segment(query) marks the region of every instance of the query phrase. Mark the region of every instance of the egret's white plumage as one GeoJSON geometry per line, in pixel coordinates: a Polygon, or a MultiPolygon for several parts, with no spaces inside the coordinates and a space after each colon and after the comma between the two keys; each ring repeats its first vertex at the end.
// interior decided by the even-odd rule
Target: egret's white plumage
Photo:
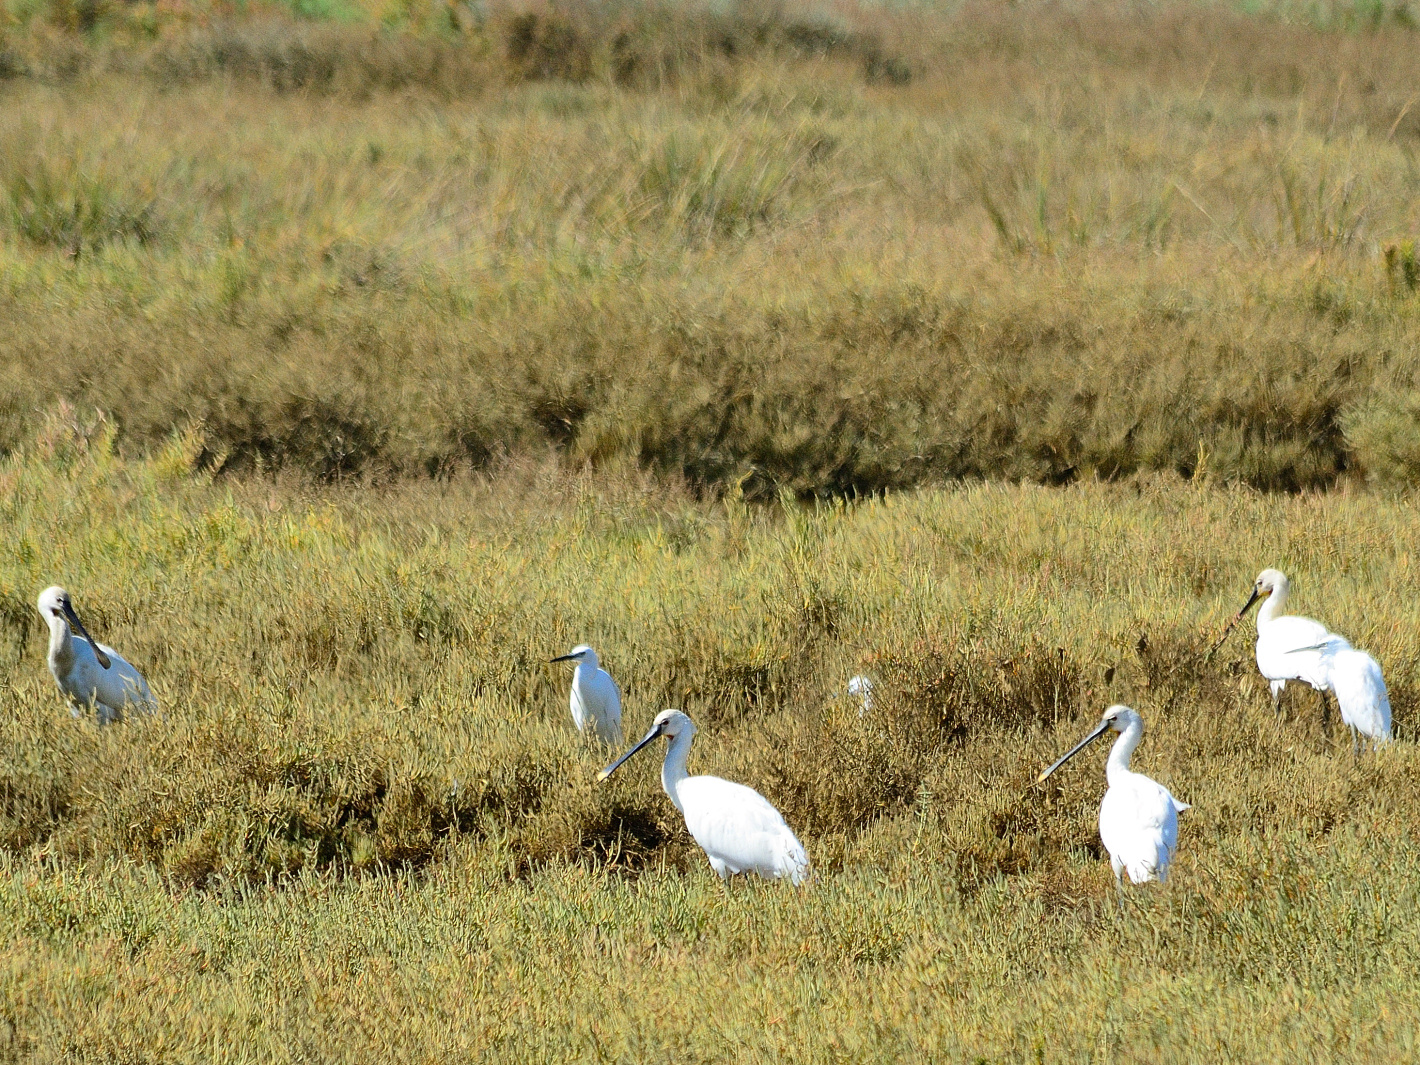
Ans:
{"type": "Polygon", "coordinates": [[[100,724],[107,724],[119,719],[124,709],[130,706],[149,713],[156,708],[156,702],[146,682],[136,669],[111,648],[95,642],[85,629],[73,609],[69,594],[61,587],[52,585],[38,596],[37,608],[50,629],[48,665],[62,693],[70,700],[72,713],[77,716],[92,707],[100,724]],[[74,638],[70,625],[83,639],[74,638]]]}
{"type": "Polygon", "coordinates": [[[621,724],[621,701],[619,689],[607,671],[600,668],[597,654],[590,646],[583,644],[575,647],[568,654],[553,658],[552,662],[572,661],[576,663],[570,690],[569,702],[572,718],[577,729],[584,734],[591,734],[607,744],[620,744],[623,739],[621,724]]]}
{"type": "Polygon", "coordinates": [[[1129,769],[1130,757],[1144,734],[1142,718],[1128,706],[1116,705],[1107,708],[1098,727],[1039,776],[1040,782],[1108,730],[1120,733],[1111,750],[1106,767],[1108,787],[1100,807],[1099,822],[1100,837],[1110,857],[1115,878],[1122,891],[1122,875],[1127,873],[1132,883],[1164,882],[1177,845],[1178,833],[1177,814],[1192,807],[1175,799],[1167,789],[1149,777],[1129,769]]]}
{"type": "Polygon", "coordinates": [[[810,864],[805,849],[774,806],[754,789],[713,776],[688,776],[687,757],[696,728],[687,715],[675,709],[661,712],[644,738],[597,776],[603,781],[623,763],[658,737],[666,736],[670,741],[660,774],[664,791],[684,817],[690,834],[706,854],[712,868],[723,880],[735,874],[752,872],[767,879],[787,879],[797,885],[808,875],[810,864]]]}
{"type": "Polygon", "coordinates": [[[1329,683],[1337,698],[1342,720],[1351,728],[1354,748],[1359,752],[1358,734],[1367,737],[1374,744],[1391,741],[1391,712],[1387,690],[1379,664],[1365,652],[1348,647],[1329,654],[1329,683]]]}
{"type": "Polygon", "coordinates": [[[874,684],[868,676],[860,674],[852,677],[848,682],[846,691],[849,696],[859,697],[861,701],[860,716],[872,711],[872,695],[874,684]]]}

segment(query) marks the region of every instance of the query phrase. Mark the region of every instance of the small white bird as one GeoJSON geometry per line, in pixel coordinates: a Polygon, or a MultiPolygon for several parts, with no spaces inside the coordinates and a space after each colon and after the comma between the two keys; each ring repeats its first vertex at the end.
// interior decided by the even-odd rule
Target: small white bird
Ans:
{"type": "Polygon", "coordinates": [[[861,699],[860,717],[872,711],[872,695],[874,684],[868,676],[860,674],[852,677],[848,682],[846,691],[849,696],[855,696],[861,699]]]}
{"type": "Polygon", "coordinates": [[[805,849],[774,806],[750,787],[711,776],[688,776],[687,757],[696,728],[687,715],[676,709],[662,710],[642,740],[596,776],[599,781],[605,780],[621,765],[661,735],[670,738],[661,773],[663,789],[684,818],[690,834],[705,853],[715,873],[723,879],[737,874],[753,872],[766,879],[786,878],[797,885],[808,875],[810,864],[805,849]]]}
{"type": "Polygon", "coordinates": [[[1260,599],[1266,599],[1257,616],[1256,660],[1260,672],[1269,681],[1275,710],[1280,716],[1280,698],[1288,680],[1304,681],[1320,693],[1325,713],[1325,692],[1330,690],[1330,660],[1336,653],[1350,648],[1350,643],[1343,637],[1329,631],[1320,623],[1309,618],[1282,614],[1290,591],[1289,579],[1279,570],[1269,568],[1262,571],[1256,578],[1251,596],[1230,624],[1229,629],[1260,599]]]}
{"type": "Polygon", "coordinates": [[[609,674],[599,667],[598,657],[590,646],[583,644],[575,647],[567,654],[551,659],[552,663],[576,661],[569,697],[571,714],[578,730],[584,734],[590,732],[603,742],[610,744],[620,744],[623,740],[621,724],[621,701],[619,689],[609,674]]]}
{"type": "Polygon", "coordinates": [[[1122,873],[1127,872],[1131,883],[1164,882],[1179,839],[1177,814],[1192,807],[1175,799],[1167,789],[1147,776],[1129,770],[1130,756],[1142,738],[1144,724],[1139,714],[1127,706],[1115,704],[1104,712],[1101,722],[1090,734],[1038,776],[1037,783],[1042,782],[1101,735],[1110,730],[1120,733],[1109,754],[1106,770],[1108,787],[1100,807],[1099,824],[1100,837],[1110,857],[1118,888],[1123,891],[1122,873]]]}
{"type": "Polygon", "coordinates": [[[95,709],[98,724],[109,724],[121,718],[123,710],[129,705],[149,713],[156,709],[156,702],[146,682],[136,669],[110,647],[96,643],[83,626],[73,608],[69,594],[61,586],[50,586],[38,596],[37,607],[50,629],[48,665],[62,693],[70,700],[72,712],[76,717],[89,708],[95,709]],[[74,639],[70,625],[84,640],[74,639]]]}

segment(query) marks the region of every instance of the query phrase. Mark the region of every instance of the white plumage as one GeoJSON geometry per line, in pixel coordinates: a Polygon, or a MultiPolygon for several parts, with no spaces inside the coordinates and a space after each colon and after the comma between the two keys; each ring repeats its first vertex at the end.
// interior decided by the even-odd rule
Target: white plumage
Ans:
{"type": "Polygon", "coordinates": [[[1391,712],[1387,690],[1379,664],[1368,653],[1348,647],[1329,654],[1329,684],[1337,697],[1341,718],[1352,730],[1353,748],[1359,754],[1359,735],[1367,737],[1373,745],[1392,740],[1391,712]]]}
{"type": "Polygon", "coordinates": [[[99,724],[109,724],[121,718],[124,709],[130,706],[145,712],[156,710],[156,701],[142,675],[112,648],[95,642],[85,629],[73,609],[69,594],[61,587],[52,585],[38,596],[37,607],[50,630],[48,665],[62,693],[70,700],[72,712],[76,717],[92,707],[99,724]],[[82,639],[76,639],[70,629],[71,624],[82,639]]]}
{"type": "Polygon", "coordinates": [[[872,694],[874,686],[872,681],[868,676],[860,674],[852,677],[847,683],[847,695],[860,698],[861,704],[859,717],[872,711],[872,694]]]}
{"type": "Polygon", "coordinates": [[[1301,680],[1320,692],[1334,691],[1342,719],[1352,730],[1353,746],[1359,753],[1359,736],[1365,736],[1375,744],[1391,740],[1391,713],[1387,690],[1379,664],[1370,654],[1353,648],[1348,640],[1309,618],[1282,614],[1290,591],[1289,579],[1277,569],[1265,569],[1257,576],[1251,596],[1236,617],[1241,618],[1257,599],[1267,598],[1258,613],[1256,655],[1259,670],[1270,683],[1275,708],[1280,709],[1280,695],[1288,680],[1301,680]]]}
{"type": "Polygon", "coordinates": [[[1110,857],[1115,878],[1122,891],[1125,872],[1132,883],[1165,882],[1178,840],[1177,814],[1192,807],[1175,799],[1167,789],[1150,778],[1129,769],[1130,757],[1144,734],[1142,718],[1128,706],[1114,705],[1105,711],[1100,724],[1088,736],[1038,776],[1041,782],[1076,754],[1110,729],[1120,734],[1110,752],[1106,768],[1108,787],[1100,806],[1099,823],[1100,837],[1110,857]]]}
{"type": "Polygon", "coordinates": [[[619,689],[607,671],[600,668],[597,654],[590,646],[583,644],[573,648],[568,654],[554,658],[550,662],[575,661],[576,665],[570,690],[569,703],[574,724],[581,733],[593,735],[607,744],[620,744],[623,739],[621,724],[621,701],[619,689]]]}
{"type": "Polygon", "coordinates": [[[1331,689],[1329,657],[1351,646],[1345,638],[1329,631],[1320,623],[1309,618],[1282,614],[1290,591],[1289,579],[1277,569],[1265,569],[1257,577],[1252,595],[1238,615],[1242,616],[1258,598],[1267,598],[1257,616],[1256,660],[1260,672],[1269,681],[1275,708],[1280,709],[1280,697],[1288,680],[1298,680],[1323,693],[1331,689]]]}
{"type": "Polygon", "coordinates": [[[687,757],[696,728],[687,715],[677,710],[666,710],[659,714],[645,737],[597,776],[603,781],[622,764],[661,735],[670,738],[661,773],[663,789],[684,817],[689,833],[706,854],[712,868],[723,879],[739,873],[755,873],[767,879],[787,879],[799,885],[809,873],[810,865],[805,849],[774,806],[754,789],[713,776],[688,776],[687,757]]]}

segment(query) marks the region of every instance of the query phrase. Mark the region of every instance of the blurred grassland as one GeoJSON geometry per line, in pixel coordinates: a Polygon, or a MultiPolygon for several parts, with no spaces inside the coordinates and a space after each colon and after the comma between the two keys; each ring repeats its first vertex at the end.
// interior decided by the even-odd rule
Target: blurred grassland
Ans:
{"type": "Polygon", "coordinates": [[[1287,497],[1166,475],[1058,488],[979,485],[845,504],[751,506],[629,470],[568,474],[556,457],[508,463],[487,477],[320,489],[298,478],[211,479],[200,434],[175,435],[143,461],[120,457],[111,424],[62,406],[0,468],[0,686],[1,1049],[13,1060],[546,1060],[1025,1061],[1408,1060],[1415,1049],[1417,906],[1415,695],[1420,668],[1414,500],[1345,492],[1287,497]],[[544,660],[587,639],[624,687],[629,735],[665,705],[683,706],[701,726],[690,768],[751,783],[781,807],[810,850],[819,875],[807,888],[718,884],[659,788],[656,757],[642,757],[606,786],[591,781],[610,753],[581,742],[569,725],[565,672],[544,660]],[[1297,609],[1320,617],[1385,663],[1401,743],[1356,761],[1342,732],[1325,733],[1314,696],[1289,691],[1281,728],[1251,663],[1250,624],[1210,662],[1202,654],[1263,563],[1293,575],[1297,609]],[[1095,826],[1104,751],[1088,755],[1041,790],[1033,776],[1117,699],[1139,707],[1149,726],[1135,763],[1188,802],[1173,880],[1117,913],[1095,826]],[[91,629],[144,669],[164,714],[102,730],[70,717],[47,674],[34,594],[63,578],[91,629]],[[871,718],[834,692],[865,668],[879,681],[871,718]]]}
{"type": "Polygon", "coordinates": [[[1293,490],[1356,482],[1403,489],[1419,480],[1420,222],[1420,40],[1406,7],[1287,9],[1256,17],[1220,7],[1037,4],[891,7],[576,5],[353,9],[348,19],[269,8],[112,6],[77,24],[59,7],[9,7],[0,121],[0,449],[17,447],[57,399],[106,411],[131,455],[200,424],[210,470],[293,469],[324,480],[438,476],[555,448],[569,465],[658,470],[712,495],[738,483],[750,498],[849,496],[974,476],[1054,484],[1154,470],[1190,475],[1203,455],[1217,476],[1266,489],[1293,490]]]}

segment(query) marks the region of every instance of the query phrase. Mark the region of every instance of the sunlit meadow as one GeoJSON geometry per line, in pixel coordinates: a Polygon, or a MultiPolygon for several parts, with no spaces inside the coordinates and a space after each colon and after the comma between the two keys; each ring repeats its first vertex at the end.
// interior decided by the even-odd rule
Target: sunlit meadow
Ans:
{"type": "Polygon", "coordinates": [[[1408,4],[770,6],[107,3],[6,0],[0,54],[0,1061],[1413,1061],[1418,1049],[1415,695],[1420,688],[1414,483],[1420,475],[1417,36],[1408,4]],[[613,755],[573,732],[559,654],[590,641],[623,688],[628,735],[674,705],[699,725],[690,768],[753,785],[784,811],[816,865],[806,886],[716,881],[643,756],[602,785],[593,776],[613,755]],[[1344,633],[1385,665],[1399,742],[1362,758],[1313,692],[1287,691],[1280,722],[1252,663],[1250,622],[1211,658],[1206,651],[1266,564],[1292,575],[1295,607],[1344,633]],[[1118,902],[1096,827],[1104,751],[1083,755],[1042,788],[1034,777],[1117,700],[1137,707],[1148,726],[1134,763],[1189,803],[1171,881],[1118,902]],[[103,729],[70,715],[46,669],[37,592],[64,582],[91,630],[144,670],[162,711],[103,729]],[[877,681],[871,715],[842,692],[860,671],[877,681]]]}

